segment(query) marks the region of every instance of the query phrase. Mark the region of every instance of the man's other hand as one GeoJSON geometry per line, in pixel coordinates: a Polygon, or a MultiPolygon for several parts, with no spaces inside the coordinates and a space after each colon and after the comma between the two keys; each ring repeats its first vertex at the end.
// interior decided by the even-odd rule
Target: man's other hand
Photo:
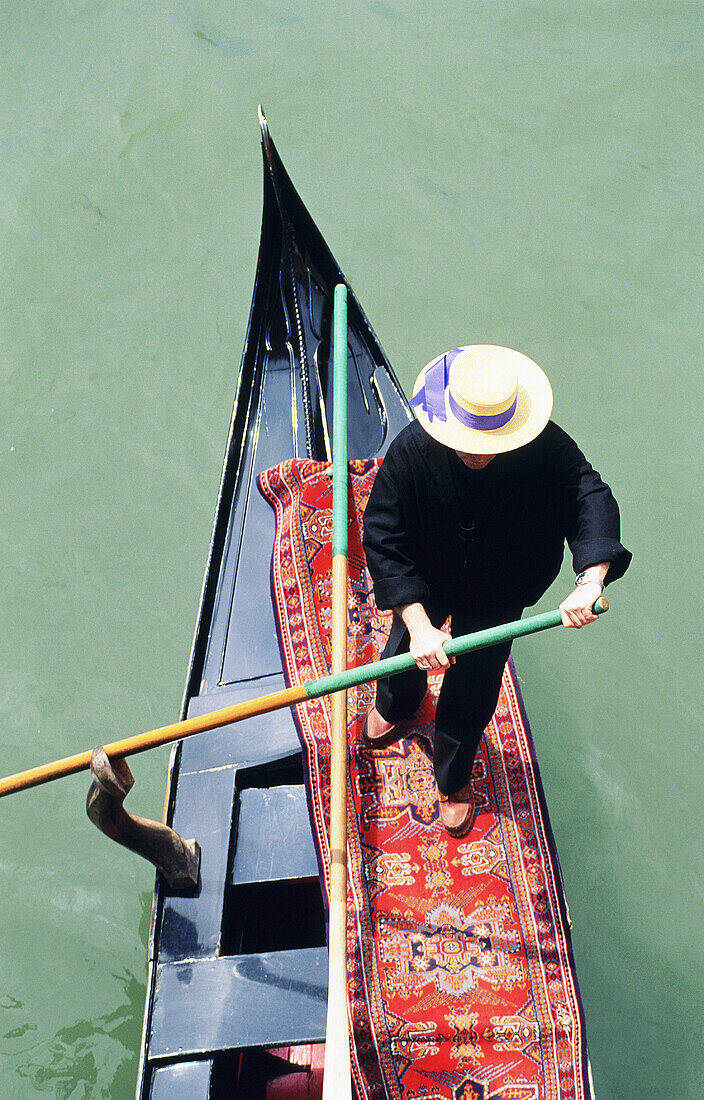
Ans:
{"type": "Polygon", "coordinates": [[[433,626],[429,624],[418,627],[410,632],[410,652],[418,668],[425,671],[436,670],[442,668],[446,668],[455,663],[455,658],[447,655],[444,650],[443,645],[451,639],[451,635],[433,626]]]}
{"type": "Polygon", "coordinates": [[[593,606],[602,594],[602,587],[597,581],[578,585],[573,591],[560,605],[562,622],[565,627],[574,627],[579,629],[584,625],[597,621],[597,617],[592,610],[593,606]]]}
{"type": "Polygon", "coordinates": [[[433,626],[422,604],[416,602],[395,608],[396,614],[400,616],[409,633],[410,639],[410,652],[418,668],[424,671],[446,668],[455,663],[455,658],[447,655],[443,648],[444,643],[451,639],[451,635],[433,626]]]}

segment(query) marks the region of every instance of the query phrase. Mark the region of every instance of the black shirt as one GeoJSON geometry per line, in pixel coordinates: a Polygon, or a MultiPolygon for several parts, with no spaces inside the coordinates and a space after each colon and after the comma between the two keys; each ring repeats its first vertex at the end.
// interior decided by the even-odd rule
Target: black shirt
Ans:
{"type": "Polygon", "coordinates": [[[558,575],[567,539],[576,572],[603,561],[610,561],[609,583],[623,575],[632,557],[620,542],[619,508],[608,486],[586,460],[574,441],[551,420],[535,440],[516,450],[498,455],[482,470],[468,469],[451,449],[435,441],[415,420],[394,439],[375,479],[364,517],[364,547],[379,609],[388,609],[412,602],[452,608],[524,607],[535,603],[558,575]]]}

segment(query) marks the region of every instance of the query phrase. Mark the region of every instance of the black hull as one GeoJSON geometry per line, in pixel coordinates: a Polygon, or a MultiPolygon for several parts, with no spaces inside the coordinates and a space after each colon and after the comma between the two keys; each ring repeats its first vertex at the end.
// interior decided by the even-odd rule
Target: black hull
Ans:
{"type": "MultiPolygon", "coordinates": [[[[149,943],[149,977],[137,1096],[143,1100],[263,1097],[272,1048],[324,1040],[327,970],[323,910],[303,788],[299,745],[291,714],[286,710],[188,739],[172,753],[166,820],[183,836],[197,838],[202,848],[201,881],[191,895],[175,895],[157,879],[149,943]]],[[[260,471],[296,454],[327,460],[332,429],[331,373],[328,369],[334,285],[346,280],[294,188],[261,117],[264,183],[262,231],[255,286],[181,717],[210,711],[284,686],[270,591],[270,555],[275,519],[254,484],[260,471]]],[[[361,308],[348,284],[349,339],[349,454],[354,457],[378,456],[410,418],[406,399],[361,308]]]]}

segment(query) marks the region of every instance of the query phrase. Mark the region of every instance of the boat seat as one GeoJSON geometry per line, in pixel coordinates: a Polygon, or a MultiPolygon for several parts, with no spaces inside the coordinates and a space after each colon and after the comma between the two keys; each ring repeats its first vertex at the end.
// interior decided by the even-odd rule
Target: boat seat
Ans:
{"type": "MultiPolygon", "coordinates": [[[[218,768],[228,765],[239,766],[267,761],[273,757],[300,751],[300,743],[290,708],[253,716],[244,721],[217,728],[188,738],[182,742],[180,750],[179,775],[218,768]]],[[[220,688],[190,699],[187,714],[188,718],[202,715],[284,689],[287,685],[282,674],[264,676],[242,684],[220,688]]]]}
{"type": "Polygon", "coordinates": [[[155,987],[156,991],[149,1040],[149,1059],[156,1060],[197,1056],[221,1050],[274,1047],[323,1041],[325,1036],[327,997],[327,947],[234,956],[225,956],[163,964],[157,968],[155,987]]]}
{"type": "Polygon", "coordinates": [[[317,879],[318,866],[309,817],[304,785],[290,785],[267,788],[247,788],[240,791],[236,846],[231,871],[232,886],[241,886],[249,883],[317,879]]]}
{"type": "MultiPolygon", "coordinates": [[[[290,881],[293,885],[317,879],[318,871],[302,785],[297,782],[301,774],[300,747],[281,749],[266,760],[261,744],[244,764],[179,774],[172,820],[173,826],[184,838],[196,837],[202,850],[199,890],[183,894],[165,890],[158,956],[158,963],[176,962],[185,958],[211,957],[222,952],[223,909],[228,888],[290,881]],[[235,856],[230,854],[232,820],[236,813],[235,856]],[[286,838],[276,851],[276,834],[279,829],[286,838]]],[[[283,945],[267,943],[261,949],[268,950],[283,945]]],[[[238,954],[242,948],[236,942],[231,954],[238,954]]]]}

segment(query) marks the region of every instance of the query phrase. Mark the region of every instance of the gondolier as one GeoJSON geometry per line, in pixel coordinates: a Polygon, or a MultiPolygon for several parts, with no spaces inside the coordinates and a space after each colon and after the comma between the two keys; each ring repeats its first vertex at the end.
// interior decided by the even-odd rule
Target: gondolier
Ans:
{"type": "Polygon", "coordinates": [[[574,589],[561,604],[563,625],[577,628],[597,620],[591,609],[606,584],[623,576],[632,556],[620,542],[619,508],[611,491],[574,442],[551,418],[552,390],[543,370],[521,353],[489,344],[454,348],[427,365],[418,377],[411,402],[417,418],[395,438],[377,475],[364,516],[364,547],[379,609],[394,611],[390,635],[382,657],[410,649],[417,667],[380,683],[361,738],[368,747],[381,747],[399,738],[398,724],[415,713],[426,691],[427,671],[446,669],[437,705],[433,757],[441,820],[450,834],[461,837],[472,828],[475,810],[470,775],[479,740],[495,709],[510,642],[450,660],[442,648],[449,635],[441,629],[449,616],[455,636],[521,617],[524,608],[536,602],[559,574],[566,540],[571,549],[576,576],[574,589]]]}

